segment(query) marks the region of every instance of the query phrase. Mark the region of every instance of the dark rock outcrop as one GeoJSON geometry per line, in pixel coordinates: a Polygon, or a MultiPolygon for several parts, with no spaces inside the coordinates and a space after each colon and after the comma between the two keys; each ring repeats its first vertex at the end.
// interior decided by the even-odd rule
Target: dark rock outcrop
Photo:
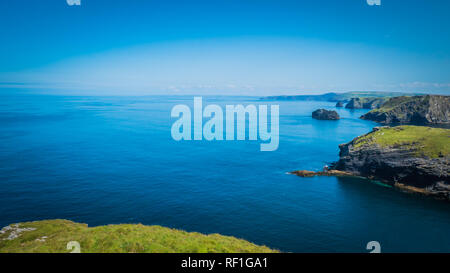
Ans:
{"type": "Polygon", "coordinates": [[[312,118],[318,119],[321,120],[339,120],[340,118],[337,112],[332,110],[321,109],[315,110],[317,111],[312,112],[312,118]]]}
{"type": "Polygon", "coordinates": [[[363,107],[362,103],[360,98],[352,98],[347,104],[345,107],[345,108],[350,109],[362,109],[363,107]]]}
{"type": "Polygon", "coordinates": [[[360,117],[364,119],[386,124],[398,123],[407,124],[409,123],[414,124],[450,124],[450,96],[426,95],[425,96],[399,97],[392,98],[385,103],[378,109],[373,110],[360,117]]]}
{"type": "Polygon", "coordinates": [[[339,101],[336,103],[336,107],[344,107],[344,102],[343,101],[339,101]]]}
{"type": "Polygon", "coordinates": [[[374,109],[378,108],[384,103],[388,100],[387,99],[381,98],[382,99],[378,98],[377,99],[373,99],[367,100],[364,102],[363,103],[363,109],[374,109]]]}
{"type": "Polygon", "coordinates": [[[356,138],[348,143],[340,145],[339,161],[335,164],[334,169],[381,181],[394,186],[411,191],[432,195],[443,199],[450,200],[450,157],[448,153],[448,148],[450,144],[450,130],[425,127],[409,126],[389,127],[376,127],[372,132],[356,138]],[[404,143],[398,136],[406,136],[410,135],[417,136],[417,141],[406,137],[404,143]],[[434,156],[430,147],[437,148],[434,156]],[[426,139],[427,134],[434,139],[426,139]],[[431,143],[435,138],[437,143],[431,143]],[[410,131],[399,131],[397,130],[412,130],[410,131]],[[418,130],[424,133],[419,134],[418,130]]]}
{"type": "Polygon", "coordinates": [[[296,170],[298,171],[293,171],[288,173],[293,174],[301,177],[305,177],[324,176],[354,176],[354,174],[352,173],[336,170],[332,170],[316,172],[312,171],[304,170],[296,170]]]}
{"type": "Polygon", "coordinates": [[[347,104],[344,108],[351,109],[374,109],[380,107],[387,100],[384,98],[352,98],[347,104]]]}

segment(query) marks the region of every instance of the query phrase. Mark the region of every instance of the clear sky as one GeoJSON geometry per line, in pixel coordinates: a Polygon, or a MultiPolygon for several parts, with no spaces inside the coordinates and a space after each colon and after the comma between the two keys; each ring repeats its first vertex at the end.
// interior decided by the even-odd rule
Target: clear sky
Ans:
{"type": "Polygon", "coordinates": [[[81,6],[69,6],[65,0],[0,0],[0,92],[11,92],[16,87],[26,87],[39,92],[70,94],[119,94],[123,95],[156,94],[228,94],[257,95],[300,94],[362,90],[424,92],[450,94],[450,0],[381,0],[381,6],[369,6],[365,0],[312,0],[308,1],[260,0],[141,0],[81,0],[81,6]]]}

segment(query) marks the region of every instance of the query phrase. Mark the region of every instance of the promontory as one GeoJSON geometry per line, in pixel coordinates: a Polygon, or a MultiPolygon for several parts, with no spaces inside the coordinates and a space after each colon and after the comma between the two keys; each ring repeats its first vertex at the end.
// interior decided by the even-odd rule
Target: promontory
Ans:
{"type": "Polygon", "coordinates": [[[393,124],[397,123],[402,124],[450,124],[450,96],[434,95],[425,95],[423,96],[403,96],[391,98],[377,109],[372,110],[361,117],[362,119],[369,120],[385,124],[393,124]]]}
{"type": "Polygon", "coordinates": [[[348,143],[340,145],[339,161],[333,166],[337,170],[379,181],[407,190],[422,193],[443,199],[450,200],[450,129],[434,128],[422,126],[415,126],[404,125],[395,127],[375,127],[372,132],[358,137],[348,143]]]}

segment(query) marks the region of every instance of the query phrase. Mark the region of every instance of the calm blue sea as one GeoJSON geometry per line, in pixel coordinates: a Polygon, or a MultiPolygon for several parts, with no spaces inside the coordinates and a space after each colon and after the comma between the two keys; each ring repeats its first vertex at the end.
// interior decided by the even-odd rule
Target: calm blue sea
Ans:
{"type": "Polygon", "coordinates": [[[273,152],[260,152],[260,141],[173,141],[169,130],[174,120],[170,116],[171,108],[178,103],[193,105],[193,96],[111,97],[33,96],[19,95],[0,97],[0,227],[16,222],[60,218],[87,223],[91,226],[116,223],[139,223],[164,226],[191,231],[231,235],[287,252],[367,252],[366,245],[369,241],[380,241],[382,252],[450,252],[450,204],[401,192],[363,179],[326,177],[302,178],[285,173],[297,169],[319,170],[326,164],[338,159],[338,144],[347,142],[377,125],[357,118],[366,111],[337,109],[342,118],[338,122],[313,120],[310,112],[321,107],[334,109],[334,103],[322,102],[268,102],[249,97],[203,97],[203,104],[243,104],[274,103],[280,105],[280,141],[278,150],[273,152]]]}

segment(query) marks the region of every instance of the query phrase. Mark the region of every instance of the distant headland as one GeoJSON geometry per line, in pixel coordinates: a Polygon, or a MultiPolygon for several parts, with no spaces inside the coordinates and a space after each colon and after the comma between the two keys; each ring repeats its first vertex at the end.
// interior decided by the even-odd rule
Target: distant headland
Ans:
{"type": "Polygon", "coordinates": [[[394,97],[403,96],[412,96],[425,95],[421,93],[388,92],[374,91],[351,91],[353,92],[336,93],[332,92],[318,95],[286,95],[272,96],[262,97],[261,100],[267,100],[310,101],[321,101],[336,102],[336,107],[343,107],[346,103],[345,107],[351,109],[373,109],[380,106],[390,98],[394,97]]]}

